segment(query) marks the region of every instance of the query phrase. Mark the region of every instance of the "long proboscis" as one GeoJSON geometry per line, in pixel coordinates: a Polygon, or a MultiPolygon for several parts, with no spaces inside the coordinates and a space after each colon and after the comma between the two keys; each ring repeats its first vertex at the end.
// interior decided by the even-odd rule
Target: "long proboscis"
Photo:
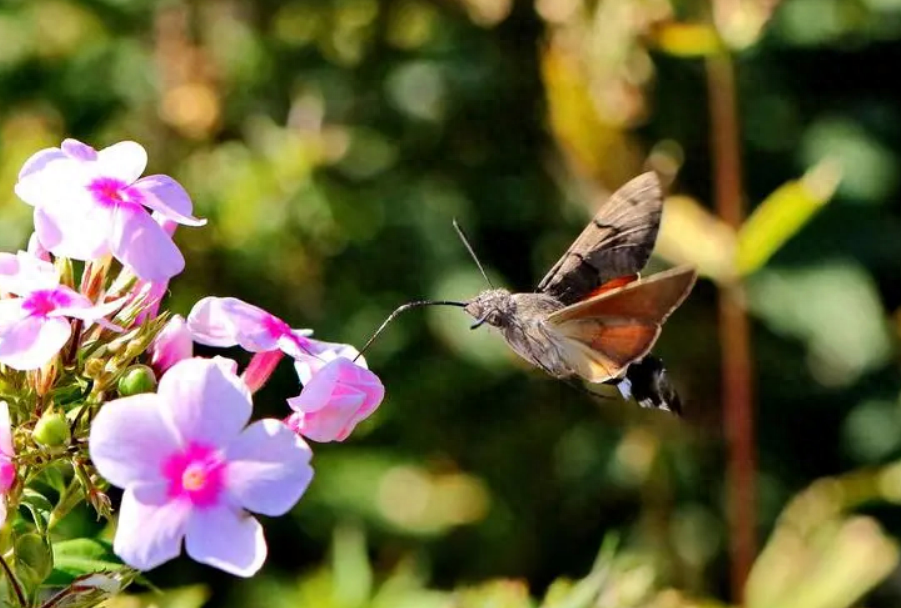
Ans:
{"type": "Polygon", "coordinates": [[[449,306],[463,308],[468,304],[462,302],[439,300],[436,301],[426,300],[410,302],[402,305],[392,312],[378,328],[362,348],[354,359],[354,361],[364,354],[379,335],[397,316],[406,311],[415,308],[427,306],[449,306]]]}

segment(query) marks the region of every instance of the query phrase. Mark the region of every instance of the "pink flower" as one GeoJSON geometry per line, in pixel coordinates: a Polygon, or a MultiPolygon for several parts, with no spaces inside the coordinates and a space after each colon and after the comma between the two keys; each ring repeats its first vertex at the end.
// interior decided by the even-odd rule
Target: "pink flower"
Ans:
{"type": "Polygon", "coordinates": [[[38,259],[23,251],[15,256],[6,253],[0,254],[0,291],[11,293],[22,297],[0,300],[0,362],[18,370],[28,370],[40,368],[52,359],[71,337],[71,318],[81,319],[90,323],[97,322],[108,327],[116,328],[103,319],[123,305],[124,299],[96,306],[85,296],[65,286],[59,285],[59,276],[52,264],[38,259]]]}
{"type": "MultiPolygon", "coordinates": [[[[278,350],[304,363],[305,369],[318,370],[329,361],[338,356],[352,359],[358,355],[358,351],[350,345],[318,341],[309,338],[313,331],[302,329],[292,329],[286,322],[262,309],[235,298],[207,297],[196,303],[189,315],[187,323],[196,342],[210,346],[227,347],[238,345],[250,352],[265,353],[278,350]]],[[[365,360],[361,357],[359,363],[365,367],[365,360]]]]}
{"type": "Polygon", "coordinates": [[[212,360],[195,358],[178,362],[162,377],[157,394],[141,394],[106,403],[94,419],[89,440],[89,452],[99,472],[111,483],[124,489],[113,549],[126,563],[140,570],[149,570],[179,555],[183,540],[189,557],[239,576],[252,576],[262,565],[268,552],[261,525],[245,511],[272,516],[284,514],[298,501],[312,478],[309,447],[283,423],[272,419],[260,420],[247,427],[252,407],[250,393],[235,374],[235,362],[217,357],[212,360]]]}
{"type": "Polygon", "coordinates": [[[15,480],[16,474],[15,466],[12,461],[14,455],[14,447],[12,439],[12,430],[7,401],[0,400],[0,527],[2,527],[6,518],[6,494],[12,486],[15,480]]]}
{"type": "Polygon", "coordinates": [[[176,363],[185,359],[191,358],[193,354],[193,344],[191,334],[183,317],[179,315],[174,315],[155,338],[148,349],[151,355],[150,365],[159,376],[176,363]]]}
{"type": "Polygon", "coordinates": [[[381,382],[375,374],[340,356],[327,364],[306,383],[299,396],[287,400],[294,412],[287,420],[288,425],[298,433],[316,442],[342,441],[348,437],[357,424],[373,413],[383,399],[385,391],[381,382]]]}
{"type": "Polygon", "coordinates": [[[140,278],[149,281],[163,281],[181,272],[185,260],[171,238],[149,214],[146,207],[177,223],[199,227],[206,222],[192,216],[192,203],[186,191],[172,178],[160,174],[139,178],[146,166],[147,156],[144,148],[134,142],[121,142],[99,151],[75,140],[66,139],[60,147],[41,150],[28,159],[20,172],[16,192],[22,200],[35,207],[34,215],[35,229],[41,244],[53,254],[81,260],[92,260],[111,253],[140,278]]]}

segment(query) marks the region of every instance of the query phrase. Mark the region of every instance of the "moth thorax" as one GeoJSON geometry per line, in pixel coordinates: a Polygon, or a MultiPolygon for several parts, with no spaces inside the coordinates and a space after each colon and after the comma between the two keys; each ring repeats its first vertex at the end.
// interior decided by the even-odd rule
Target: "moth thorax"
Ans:
{"type": "Polygon", "coordinates": [[[516,304],[509,291],[502,289],[495,289],[480,293],[477,297],[468,302],[464,308],[466,312],[479,322],[484,322],[496,327],[504,327],[516,311],[516,304]]]}

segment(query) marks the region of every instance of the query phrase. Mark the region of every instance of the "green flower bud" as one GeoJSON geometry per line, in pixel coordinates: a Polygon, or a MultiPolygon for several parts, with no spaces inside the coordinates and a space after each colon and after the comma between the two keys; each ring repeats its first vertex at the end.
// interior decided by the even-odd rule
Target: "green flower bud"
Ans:
{"type": "Polygon", "coordinates": [[[71,438],[69,424],[63,413],[53,409],[49,409],[42,416],[35,425],[33,432],[33,438],[40,445],[44,447],[58,447],[66,445],[71,438]]]}
{"type": "Polygon", "coordinates": [[[29,590],[37,588],[50,574],[53,569],[53,556],[51,548],[39,534],[33,533],[19,535],[15,542],[16,569],[20,579],[29,590]]]}
{"type": "Polygon", "coordinates": [[[145,365],[133,365],[125,371],[118,381],[118,391],[121,396],[128,396],[156,391],[157,381],[152,369],[145,365]]]}

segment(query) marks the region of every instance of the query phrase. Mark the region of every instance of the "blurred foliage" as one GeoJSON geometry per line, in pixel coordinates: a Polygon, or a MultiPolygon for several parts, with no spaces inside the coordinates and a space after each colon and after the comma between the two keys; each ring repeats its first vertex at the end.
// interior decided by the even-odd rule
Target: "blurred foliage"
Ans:
{"type": "MultiPolygon", "coordinates": [[[[30,231],[31,211],[11,194],[17,171],[28,154],[71,135],[98,147],[129,137],[148,147],[152,171],[171,174],[185,184],[209,226],[176,234],[189,266],[173,285],[171,308],[184,314],[202,295],[234,295],[258,304],[325,339],[360,344],[398,303],[425,297],[467,299],[485,286],[450,225],[457,217],[496,283],[529,290],[563,251],[608,192],[650,165],[671,183],[657,254],[668,263],[694,263],[707,278],[669,322],[657,348],[688,404],[685,423],[611,399],[594,400],[525,366],[488,331],[471,332],[460,311],[433,309],[400,317],[367,354],[389,389],[386,403],[346,445],[316,446],[314,484],[290,517],[266,522],[271,556],[263,575],[244,582],[181,559],[148,575],[165,592],[119,599],[114,606],[474,606],[716,606],[703,597],[728,598],[715,282],[747,275],[747,304],[754,321],[761,530],[769,537],[747,585],[747,606],[850,607],[868,592],[867,606],[897,605],[901,599],[895,538],[901,535],[896,466],[880,469],[901,456],[901,374],[896,346],[901,317],[901,209],[898,204],[901,110],[894,87],[901,44],[901,1],[886,0],[266,0],[0,0],[0,192],[0,247],[23,247],[30,231]],[[749,221],[737,235],[711,214],[711,153],[703,57],[728,51],[737,64],[749,221]],[[587,574],[600,544],[614,530],[623,540],[587,574]]],[[[287,365],[255,399],[261,415],[284,415],[284,398],[298,389],[287,365]]],[[[75,513],[59,526],[60,532],[104,534],[88,516],[75,513]]]]}

